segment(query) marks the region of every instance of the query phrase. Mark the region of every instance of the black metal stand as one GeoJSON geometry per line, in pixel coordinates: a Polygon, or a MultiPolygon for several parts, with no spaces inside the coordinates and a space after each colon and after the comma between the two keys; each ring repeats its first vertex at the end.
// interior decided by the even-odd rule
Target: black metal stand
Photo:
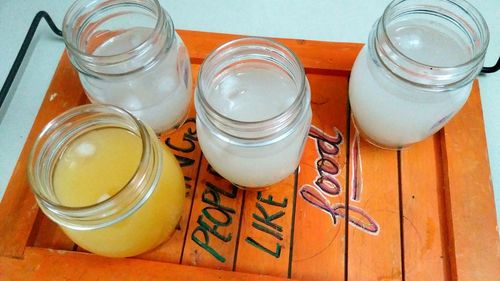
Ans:
{"type": "Polygon", "coordinates": [[[20,49],[13,64],[3,85],[0,92],[0,108],[1,108],[19,69],[21,65],[27,51],[36,31],[39,24],[42,18],[44,18],[51,29],[58,36],[62,37],[62,31],[57,28],[53,21],[50,17],[47,12],[43,11],[39,11],[34,18],[25,37],[20,49]]]}
{"type": "Polygon", "coordinates": [[[484,74],[493,73],[499,70],[500,68],[500,58],[499,58],[494,66],[488,67],[483,67],[481,71],[481,74],[484,74]]]}

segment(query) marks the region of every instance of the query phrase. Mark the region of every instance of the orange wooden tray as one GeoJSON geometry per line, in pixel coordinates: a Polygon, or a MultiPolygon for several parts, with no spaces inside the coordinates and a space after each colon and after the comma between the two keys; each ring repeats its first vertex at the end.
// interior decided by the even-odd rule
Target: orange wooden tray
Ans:
{"type": "MultiPolygon", "coordinates": [[[[55,280],[155,280],[278,280],[285,278],[304,280],[458,280],[491,281],[500,279],[500,250],[478,85],[474,84],[471,96],[463,109],[445,128],[432,137],[401,152],[381,150],[359,140],[350,119],[347,95],[349,74],[354,60],[362,45],[356,44],[279,39],[298,54],[304,65],[312,90],[313,124],[299,171],[271,189],[262,192],[240,191],[213,172],[202,155],[197,142],[194,119],[190,120],[171,137],[162,136],[162,141],[173,150],[182,164],[189,193],[186,198],[185,211],[179,227],[171,239],[153,251],[134,258],[114,259],[95,256],[80,249],[40,212],[30,191],[25,171],[28,152],[36,136],[47,122],[65,110],[87,101],[75,71],[64,53],[18,162],[0,207],[0,280],[27,280],[32,279],[55,280]]],[[[190,51],[195,79],[202,59],[217,46],[239,36],[187,31],[179,31],[190,51]]]]}

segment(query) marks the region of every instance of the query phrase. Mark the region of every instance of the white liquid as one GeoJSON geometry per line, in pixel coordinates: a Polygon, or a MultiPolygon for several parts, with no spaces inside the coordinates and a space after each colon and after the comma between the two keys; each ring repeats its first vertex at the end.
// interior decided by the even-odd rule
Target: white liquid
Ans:
{"type": "MultiPolygon", "coordinates": [[[[268,145],[255,147],[237,145],[225,142],[213,134],[213,132],[197,117],[197,132],[201,148],[207,160],[218,173],[233,183],[247,187],[259,187],[271,185],[280,181],[292,173],[297,168],[302,152],[304,142],[307,136],[311,120],[311,113],[308,101],[307,105],[308,109],[300,122],[297,130],[281,140],[268,145]]],[[[211,106],[225,116],[235,120],[244,121],[262,121],[276,116],[283,112],[291,105],[299,91],[291,78],[283,72],[262,63],[247,63],[235,67],[220,76],[213,82],[215,84],[212,91],[206,94],[207,100],[211,106]]],[[[309,102],[310,93],[308,88],[307,93],[309,102]]]]}
{"type": "MultiPolygon", "coordinates": [[[[368,54],[366,45],[356,59],[351,74],[349,86],[349,97],[351,108],[357,128],[372,142],[383,147],[396,148],[406,146],[424,139],[437,131],[458,112],[468,98],[471,88],[471,83],[459,89],[443,92],[427,92],[410,87],[383,73],[381,68],[376,66],[368,54]]],[[[470,51],[464,48],[466,44],[448,35],[452,31],[446,32],[438,30],[439,26],[431,24],[425,26],[409,23],[389,31],[398,48],[407,56],[417,61],[434,66],[453,66],[467,61],[471,56],[470,51]]]]}
{"type": "Polygon", "coordinates": [[[244,67],[240,66],[233,67],[231,74],[219,76],[213,83],[216,84],[213,90],[206,95],[208,102],[219,112],[225,116],[235,120],[248,122],[265,120],[278,115],[283,112],[292,104],[298,93],[298,90],[291,78],[285,73],[281,73],[262,64],[251,64],[247,63],[244,67]]]}
{"type": "MultiPolygon", "coordinates": [[[[177,35],[170,49],[152,68],[125,75],[121,77],[113,78],[96,79],[83,75],[79,76],[89,97],[92,102],[111,104],[124,108],[152,127],[157,134],[170,130],[182,123],[186,117],[191,96],[191,72],[189,59],[186,49],[177,35]]],[[[145,28],[133,28],[108,40],[95,49],[93,54],[99,56],[114,55],[125,52],[137,46],[145,40],[152,30],[145,28]]],[[[105,69],[109,73],[125,73],[142,66],[139,62],[131,60],[126,63],[105,69]]]]}

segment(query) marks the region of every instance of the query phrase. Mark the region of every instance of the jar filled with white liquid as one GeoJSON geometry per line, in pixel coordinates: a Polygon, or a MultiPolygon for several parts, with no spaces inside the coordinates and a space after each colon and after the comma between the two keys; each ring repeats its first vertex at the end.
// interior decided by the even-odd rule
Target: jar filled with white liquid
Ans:
{"type": "Polygon", "coordinates": [[[298,166],[311,123],[310,90],[303,66],[291,50],[272,40],[261,38],[243,38],[226,43],[215,50],[205,60],[200,69],[195,97],[197,132],[200,145],[204,155],[213,168],[221,175],[236,185],[247,188],[264,187],[278,182],[290,175],[298,166]]]}
{"type": "Polygon", "coordinates": [[[482,68],[489,39],[489,32],[485,21],[478,11],[466,1],[458,0],[395,0],[387,7],[382,16],[374,25],[367,43],[358,56],[352,70],[349,86],[349,97],[352,115],[357,129],[370,142],[380,147],[398,149],[422,140],[433,134],[444,126],[462,107],[470,94],[472,83],[482,68]]]}
{"type": "Polygon", "coordinates": [[[172,20],[166,11],[162,8],[157,0],[78,0],[67,11],[63,24],[63,35],[70,59],[73,65],[79,72],[80,80],[89,99],[94,103],[112,104],[125,109],[153,128],[156,134],[170,131],[183,123],[187,115],[192,94],[191,87],[191,68],[187,49],[175,30],[172,20]]]}

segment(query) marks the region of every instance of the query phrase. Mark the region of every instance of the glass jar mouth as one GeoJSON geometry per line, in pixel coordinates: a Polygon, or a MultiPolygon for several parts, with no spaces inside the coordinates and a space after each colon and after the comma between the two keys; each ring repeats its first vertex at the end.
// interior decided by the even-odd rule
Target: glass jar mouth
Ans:
{"type": "MultiPolygon", "coordinates": [[[[107,1],[85,0],[76,0],[67,11],[63,20],[62,32],[64,41],[74,65],[79,71],[98,78],[98,76],[119,76],[134,73],[138,71],[152,67],[156,61],[156,57],[162,53],[162,50],[169,50],[174,40],[175,27],[170,16],[161,6],[158,0],[149,0],[145,1],[135,0],[111,0],[107,1]],[[127,15],[125,14],[139,14],[150,18],[154,18],[154,24],[150,26],[151,32],[146,36],[129,48],[112,54],[96,54],[92,51],[87,50],[88,45],[97,43],[92,40],[101,41],[105,41],[113,37],[105,38],[98,38],[103,35],[102,31],[97,29],[115,17],[127,15]],[[136,69],[130,70],[125,73],[111,73],[101,72],[96,69],[124,63],[132,59],[139,59],[143,60],[143,66],[136,69]],[[165,41],[161,49],[155,48],[153,43],[161,40],[165,41]],[[121,8],[137,9],[139,11],[113,11],[121,8]],[[166,39],[162,37],[164,33],[166,33],[166,39]]],[[[118,29],[115,29],[110,32],[119,35],[118,29]]]]}
{"type": "Polygon", "coordinates": [[[142,206],[153,192],[160,176],[159,169],[150,174],[146,173],[153,163],[161,161],[161,157],[156,157],[154,149],[150,144],[150,140],[153,133],[131,114],[120,108],[109,105],[90,104],[72,108],[55,118],[47,124],[36,139],[29,155],[28,162],[28,177],[31,189],[44,213],[59,224],[72,229],[83,230],[95,229],[105,227],[124,219],[142,206]],[[52,183],[52,178],[57,161],[67,145],[80,136],[92,130],[104,128],[121,128],[129,131],[141,137],[142,154],[136,169],[128,182],[114,194],[102,201],[94,204],[75,207],[64,205],[57,201],[52,183]],[[108,117],[108,121],[97,120],[108,117]],[[122,123],[118,124],[121,119],[122,123]]]}
{"type": "Polygon", "coordinates": [[[394,0],[387,6],[379,20],[375,23],[369,39],[375,47],[370,52],[391,74],[404,81],[422,88],[431,89],[441,91],[445,86],[449,89],[459,88],[472,81],[481,69],[489,42],[489,30],[486,22],[480,13],[474,6],[463,0],[440,0],[436,2],[428,1],[394,0]],[[400,50],[390,33],[388,27],[392,21],[415,15],[431,16],[444,21],[456,28],[466,35],[469,47],[472,52],[471,57],[453,65],[442,65],[424,62],[412,57],[400,50]],[[434,76],[436,85],[429,85],[425,83],[420,83],[408,78],[409,75],[417,75],[421,73],[434,76]],[[403,71],[393,71],[399,69],[403,71]]]}
{"type": "MultiPolygon", "coordinates": [[[[449,69],[459,68],[468,65],[472,61],[481,60],[486,53],[489,42],[489,30],[486,22],[478,10],[468,2],[463,0],[453,0],[448,2],[454,5],[458,8],[470,14],[471,17],[479,29],[480,35],[484,35],[484,38],[482,38],[480,48],[472,58],[460,64],[453,66],[444,66],[424,64],[408,56],[399,50],[395,45],[391,37],[389,37],[389,41],[395,52],[409,60],[413,61],[414,63],[429,67],[442,68],[442,69],[451,68],[449,69]]],[[[388,23],[394,15],[392,15],[394,7],[408,0],[395,0],[386,7],[383,13],[381,21],[383,22],[382,29],[383,27],[385,33],[388,34],[387,27],[388,23]]],[[[426,7],[414,7],[413,10],[421,10],[422,13],[426,7]]],[[[449,17],[448,20],[453,21],[458,25],[459,23],[454,20],[453,18],[449,17]]],[[[437,14],[441,12],[433,12],[437,14]]],[[[431,12],[430,10],[425,12],[431,12]]]]}
{"type": "MultiPolygon", "coordinates": [[[[242,132],[246,131],[250,133],[267,132],[271,134],[271,131],[275,132],[292,122],[301,108],[306,96],[307,81],[306,81],[304,68],[300,60],[292,50],[278,42],[269,38],[255,37],[245,37],[230,41],[220,46],[209,54],[202,64],[199,71],[196,92],[196,99],[197,103],[202,110],[218,128],[227,128],[238,132],[242,132]],[[235,63],[240,63],[249,60],[266,60],[265,55],[252,53],[253,51],[260,52],[268,52],[287,62],[286,64],[281,62],[277,59],[270,61],[291,76],[297,87],[297,92],[291,104],[275,115],[262,120],[250,121],[238,120],[230,117],[220,112],[213,107],[207,99],[205,95],[209,91],[208,86],[204,81],[210,81],[213,77],[214,67],[218,67],[223,70],[235,66],[233,65],[224,65],[226,59],[236,59],[235,63]],[[249,53],[242,57],[238,57],[235,53],[243,50],[249,53]]],[[[228,134],[232,137],[240,138],[248,140],[265,138],[265,133],[254,138],[250,137],[243,137],[237,134],[228,134]]]]}
{"type": "Polygon", "coordinates": [[[198,73],[198,87],[200,102],[210,111],[212,111],[221,118],[236,124],[263,124],[284,115],[289,109],[295,107],[303,98],[305,94],[304,90],[306,86],[305,79],[305,73],[304,68],[300,60],[293,51],[284,45],[272,39],[260,37],[244,37],[227,42],[211,52],[203,62],[198,73]],[[292,62],[297,65],[297,69],[300,71],[298,85],[298,92],[294,100],[289,107],[276,115],[263,120],[255,121],[243,121],[234,119],[222,114],[213,108],[213,107],[206,99],[204,94],[206,91],[205,86],[202,82],[202,78],[206,69],[208,64],[212,63],[215,58],[229,48],[246,47],[252,48],[252,45],[258,45],[259,47],[266,48],[272,52],[282,52],[282,55],[289,56],[293,60],[292,62]]]}

